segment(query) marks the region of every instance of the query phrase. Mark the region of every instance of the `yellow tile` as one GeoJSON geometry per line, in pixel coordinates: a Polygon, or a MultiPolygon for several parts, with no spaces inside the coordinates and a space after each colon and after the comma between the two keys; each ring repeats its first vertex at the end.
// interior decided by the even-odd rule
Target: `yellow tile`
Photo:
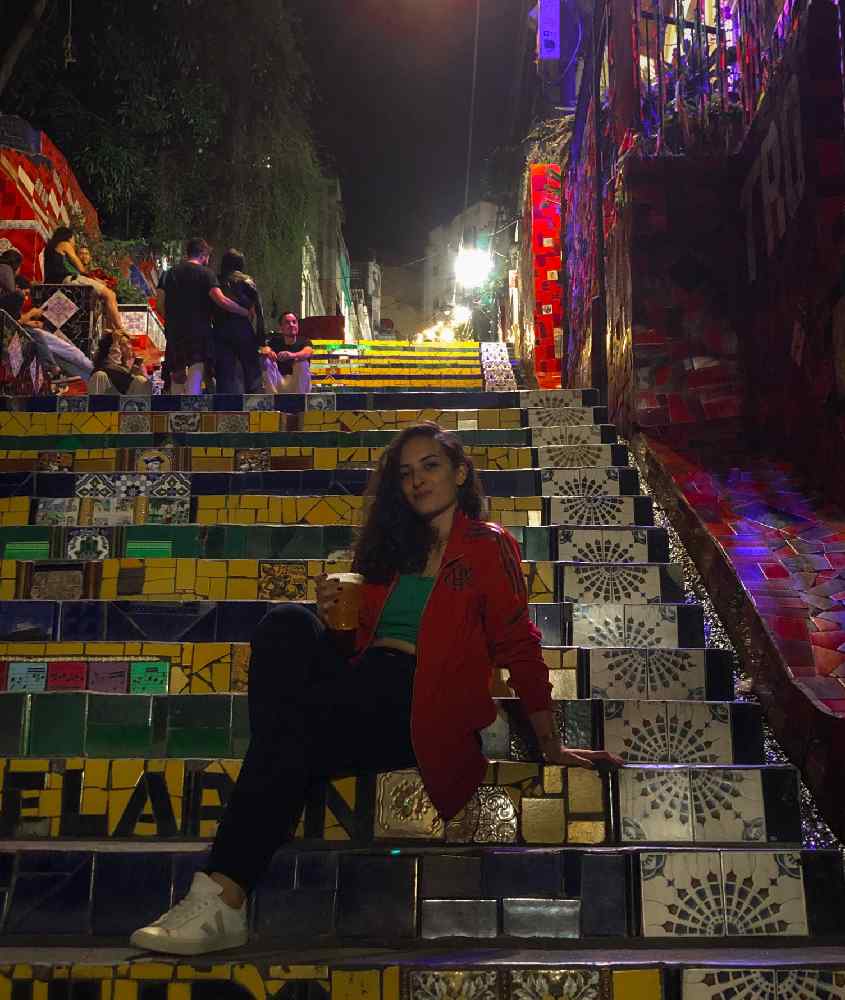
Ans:
{"type": "Polygon", "coordinates": [[[193,587],[196,575],[196,560],[189,558],[178,558],[177,563],[176,576],[175,581],[176,589],[190,591],[193,587]]]}
{"type": "Polygon", "coordinates": [[[400,971],[398,966],[390,966],[382,970],[382,995],[381,1000],[399,1000],[400,994],[400,971]]]}
{"type": "Polygon", "coordinates": [[[523,797],[521,802],[522,820],[522,834],[526,843],[539,843],[558,844],[564,842],[566,833],[565,812],[565,805],[562,799],[536,799],[523,797]]]}
{"type": "Polygon", "coordinates": [[[570,821],[568,825],[567,838],[568,843],[601,844],[606,841],[606,830],[604,820],[597,821],[570,821]]]}
{"type": "Polygon", "coordinates": [[[562,794],[564,790],[563,783],[563,768],[558,766],[545,766],[543,769],[543,789],[546,794],[562,794]]]}
{"type": "Polygon", "coordinates": [[[226,599],[231,600],[257,600],[257,593],[258,583],[257,579],[229,579],[226,583],[226,599]]]}
{"type": "Polygon", "coordinates": [[[245,509],[241,509],[232,511],[228,522],[235,524],[252,524],[256,523],[256,511],[252,509],[245,509]]]}
{"type": "Polygon", "coordinates": [[[242,508],[256,510],[267,508],[268,497],[263,495],[245,495],[240,498],[240,505],[242,508]]]}
{"type": "Polygon", "coordinates": [[[337,467],[338,461],[338,448],[315,448],[313,451],[313,463],[315,469],[333,469],[337,467]]]}
{"type": "Polygon", "coordinates": [[[198,496],[198,509],[219,509],[225,507],[226,500],[226,496],[198,496]]]}
{"type": "Polygon", "coordinates": [[[209,599],[214,600],[226,600],[226,579],[211,579],[208,595],[209,599]]]}
{"type": "Polygon", "coordinates": [[[661,1000],[663,994],[662,989],[661,974],[658,969],[639,969],[635,970],[614,970],[612,974],[613,980],[613,1000],[661,1000]]]}
{"type": "Polygon", "coordinates": [[[236,577],[257,578],[258,570],[258,559],[232,559],[228,561],[228,575],[231,577],[236,577]]]}
{"type": "Polygon", "coordinates": [[[570,812],[575,813],[604,813],[604,802],[603,783],[601,777],[597,772],[579,768],[568,768],[567,778],[568,784],[568,800],[570,812]]]}
{"type": "Polygon", "coordinates": [[[245,989],[254,1000],[265,1000],[266,996],[266,991],[263,978],[257,968],[253,965],[235,965],[233,969],[233,980],[245,989]]]}
{"type": "Polygon", "coordinates": [[[196,513],[196,523],[205,525],[218,523],[218,516],[221,512],[216,510],[204,509],[198,509],[196,513]]]}
{"type": "Polygon", "coordinates": [[[224,578],[226,575],[226,560],[221,560],[201,559],[197,561],[197,575],[214,578],[224,578]]]}
{"type": "Polygon", "coordinates": [[[323,965],[270,965],[268,972],[269,976],[275,979],[283,980],[328,979],[329,975],[327,966],[323,965]]]}
{"type": "Polygon", "coordinates": [[[113,987],[112,1000],[138,1000],[139,993],[138,990],[138,984],[119,979],[113,982],[113,987]]]}
{"type": "Polygon", "coordinates": [[[331,978],[331,1000],[380,1000],[380,976],[378,970],[369,970],[367,971],[332,971],[331,978]]]}

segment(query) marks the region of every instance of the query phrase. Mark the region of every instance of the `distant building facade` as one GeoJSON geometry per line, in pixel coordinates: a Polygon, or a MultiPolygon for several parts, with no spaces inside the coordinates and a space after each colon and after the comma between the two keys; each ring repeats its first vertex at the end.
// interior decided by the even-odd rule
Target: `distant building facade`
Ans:
{"type": "Polygon", "coordinates": [[[455,260],[461,244],[467,247],[487,246],[489,237],[494,233],[498,215],[497,204],[487,201],[478,201],[453,218],[449,224],[437,227],[429,232],[423,280],[423,320],[426,325],[431,323],[443,309],[453,303],[455,295],[455,260]]]}

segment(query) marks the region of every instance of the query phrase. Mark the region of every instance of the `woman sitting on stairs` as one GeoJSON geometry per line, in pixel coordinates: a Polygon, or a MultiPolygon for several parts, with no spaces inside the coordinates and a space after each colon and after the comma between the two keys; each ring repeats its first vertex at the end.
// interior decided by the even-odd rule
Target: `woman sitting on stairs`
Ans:
{"type": "Polygon", "coordinates": [[[545,762],[578,767],[615,766],[622,762],[608,752],[564,748],[555,730],[548,671],[541,652],[540,631],[531,623],[517,542],[505,529],[482,520],[485,502],[478,475],[457,437],[428,422],[406,428],[385,450],[367,489],[372,501],[356,546],[353,568],[365,578],[354,654],[350,658],[324,622],[338,593],[338,583],[322,578],[317,582],[318,616],[299,604],[278,604],[262,619],[253,635],[249,676],[250,746],[216,837],[206,871],[195,875],[189,894],[155,922],[131,935],[133,945],[172,954],[195,955],[247,943],[247,896],[267,868],[276,849],[291,840],[313,781],[418,767],[431,800],[445,820],[454,817],[470,800],[483,780],[488,763],[481,751],[480,731],[495,721],[496,709],[490,694],[493,669],[505,669],[532,725],[545,762]]]}

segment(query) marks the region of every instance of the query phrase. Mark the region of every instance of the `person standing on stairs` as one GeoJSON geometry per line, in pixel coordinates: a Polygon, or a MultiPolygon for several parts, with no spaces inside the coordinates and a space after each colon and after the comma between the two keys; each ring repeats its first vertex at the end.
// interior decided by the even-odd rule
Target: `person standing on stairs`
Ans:
{"type": "Polygon", "coordinates": [[[260,295],[253,279],[245,271],[245,257],[238,251],[230,248],[222,257],[219,277],[221,289],[228,298],[250,311],[250,317],[244,318],[216,307],[214,311],[214,335],[216,391],[221,394],[262,393],[262,378],[258,348],[265,340],[264,317],[260,295]]]}
{"type": "Polygon", "coordinates": [[[226,296],[221,289],[217,276],[208,265],[212,247],[202,238],[192,238],[186,243],[185,258],[174,267],[163,274],[157,290],[157,308],[165,319],[165,335],[166,339],[165,364],[169,378],[171,395],[200,395],[205,364],[212,352],[212,305],[239,317],[250,318],[250,311],[226,296]]]}
{"type": "Polygon", "coordinates": [[[311,784],[329,778],[418,767],[431,800],[444,819],[451,819],[467,805],[483,780],[488,763],[482,753],[480,731],[495,722],[496,708],[489,691],[494,669],[505,669],[535,732],[540,753],[548,763],[575,767],[618,766],[622,760],[607,752],[564,748],[554,726],[548,670],[542,656],[540,632],[531,621],[517,541],[500,526],[482,520],[485,502],[478,475],[457,437],[428,421],[403,430],[385,450],[367,489],[372,502],[356,545],[353,567],[365,580],[354,654],[350,657],[324,623],[338,592],[335,580],[318,580],[318,615],[296,603],[280,603],[261,620],[253,636],[249,672],[250,745],[216,837],[206,871],[196,874],[187,897],[130,939],[135,946],[173,954],[194,955],[242,945],[248,940],[246,899],[279,847],[292,839],[311,784]]]}

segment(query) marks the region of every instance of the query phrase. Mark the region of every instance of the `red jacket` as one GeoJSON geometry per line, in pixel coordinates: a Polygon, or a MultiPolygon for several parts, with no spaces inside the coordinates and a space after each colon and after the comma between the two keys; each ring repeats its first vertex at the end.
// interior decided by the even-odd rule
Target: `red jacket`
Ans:
{"type": "MultiPolygon", "coordinates": [[[[462,809],[483,780],[487,765],[475,734],[495,721],[496,709],[490,693],[493,667],[508,669],[511,684],[528,714],[551,707],[551,685],[541,650],[541,634],[529,618],[520,552],[516,540],[499,525],[470,519],[458,510],[434,585],[420,621],[412,707],[411,738],[423,780],[436,809],[448,820],[462,809]]],[[[397,578],[389,584],[365,583],[356,648],[362,651],[371,642],[387,599],[397,578]]]]}

